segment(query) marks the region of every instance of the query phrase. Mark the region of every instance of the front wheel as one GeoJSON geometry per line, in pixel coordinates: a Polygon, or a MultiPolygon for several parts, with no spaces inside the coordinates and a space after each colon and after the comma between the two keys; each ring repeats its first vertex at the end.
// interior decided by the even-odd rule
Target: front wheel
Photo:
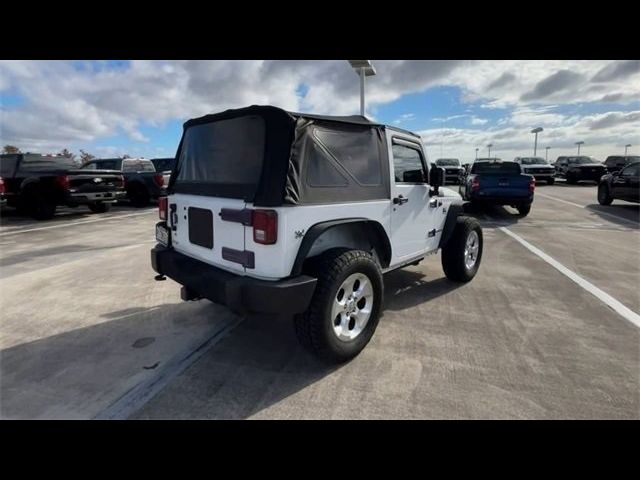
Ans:
{"type": "Polygon", "coordinates": [[[573,176],[567,175],[566,178],[566,182],[569,184],[574,185],[578,183],[578,179],[573,176]]]}
{"type": "Polygon", "coordinates": [[[483,239],[481,226],[475,218],[461,216],[457,220],[457,222],[451,237],[442,249],[441,259],[444,272],[448,279],[458,282],[467,282],[473,279],[479,268],[483,249],[483,239]]]}
{"type": "Polygon", "coordinates": [[[324,253],[316,260],[311,273],[319,279],[310,306],[305,313],[297,315],[294,320],[296,333],[300,342],[305,348],[324,360],[333,363],[342,363],[356,356],[369,342],[378,324],[384,291],[382,275],[378,265],[369,253],[358,250],[335,249],[324,253]]]}
{"type": "Polygon", "coordinates": [[[598,191],[597,195],[598,201],[600,205],[606,206],[612,204],[613,198],[607,185],[605,184],[600,184],[598,187],[598,191]]]}
{"type": "Polygon", "coordinates": [[[547,185],[554,185],[555,181],[555,178],[549,178],[547,181],[547,185]]]}
{"type": "Polygon", "coordinates": [[[105,213],[109,211],[112,204],[108,203],[102,202],[97,202],[88,205],[89,209],[94,213],[105,213]]]}

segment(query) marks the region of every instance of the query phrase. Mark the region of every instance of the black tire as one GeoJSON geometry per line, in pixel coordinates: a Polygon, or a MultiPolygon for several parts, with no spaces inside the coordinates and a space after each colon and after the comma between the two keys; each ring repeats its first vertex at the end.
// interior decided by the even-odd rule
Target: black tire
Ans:
{"type": "Polygon", "coordinates": [[[516,207],[521,217],[527,216],[530,212],[531,208],[531,204],[521,204],[516,207]]]}
{"type": "Polygon", "coordinates": [[[444,272],[448,279],[458,282],[468,282],[475,276],[479,268],[482,256],[483,244],[482,230],[478,221],[473,217],[459,216],[452,235],[442,249],[441,258],[442,265],[444,272]],[[467,267],[465,251],[467,239],[474,231],[477,235],[478,247],[475,259],[475,262],[471,268],[467,267]]]}
{"type": "Polygon", "coordinates": [[[138,184],[133,184],[127,192],[127,195],[131,203],[135,207],[144,207],[149,205],[150,199],[150,195],[148,191],[145,186],[138,184]]]}
{"type": "Polygon", "coordinates": [[[599,184],[598,189],[597,198],[600,205],[606,206],[611,204],[613,200],[609,188],[606,184],[599,184]]]}
{"type": "Polygon", "coordinates": [[[96,202],[88,205],[89,209],[94,213],[105,213],[109,211],[111,207],[111,203],[100,202],[96,202]]]}
{"type": "Polygon", "coordinates": [[[36,189],[30,190],[32,191],[27,192],[21,203],[25,211],[36,220],[48,220],[53,218],[55,214],[56,208],[55,202],[51,200],[42,192],[36,189]]]}
{"type": "Polygon", "coordinates": [[[578,183],[578,180],[573,176],[567,175],[566,178],[566,182],[569,184],[574,185],[578,183]]]}
{"type": "Polygon", "coordinates": [[[555,178],[549,178],[547,181],[547,185],[554,185],[555,181],[555,178]]]}
{"type": "Polygon", "coordinates": [[[304,313],[295,316],[294,320],[295,330],[300,343],[308,350],[326,362],[335,364],[345,362],[356,356],[367,345],[376,329],[381,311],[384,292],[383,278],[380,268],[369,253],[359,250],[333,249],[324,253],[311,263],[308,273],[318,277],[317,285],[308,310],[304,313]],[[353,273],[362,273],[370,280],[373,292],[373,298],[370,316],[362,331],[353,339],[348,341],[339,339],[334,330],[331,312],[334,301],[343,282],[353,273]]]}

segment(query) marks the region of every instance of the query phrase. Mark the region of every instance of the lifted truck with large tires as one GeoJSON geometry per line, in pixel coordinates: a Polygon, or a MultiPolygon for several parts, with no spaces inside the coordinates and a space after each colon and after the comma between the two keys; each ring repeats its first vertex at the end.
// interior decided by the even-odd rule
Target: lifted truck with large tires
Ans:
{"type": "Polygon", "coordinates": [[[182,300],[208,299],[227,306],[238,313],[293,314],[296,333],[303,346],[329,362],[344,362],[356,356],[371,339],[383,308],[384,287],[383,274],[416,263],[440,250],[444,275],[456,282],[468,282],[476,275],[482,258],[483,236],[478,221],[462,215],[462,199],[456,192],[441,186],[445,177],[442,168],[428,170],[421,137],[407,131],[371,122],[363,116],[336,117],[294,113],[267,106],[251,106],[186,121],[167,195],[159,201],[160,222],[156,224],[157,245],[151,250],[151,262],[158,281],[169,277],[182,285],[182,300]]]}
{"type": "Polygon", "coordinates": [[[112,203],[125,195],[123,177],[118,172],[97,170],[89,171],[79,169],[70,157],[44,155],[27,153],[0,155],[0,171],[4,184],[4,196],[8,205],[39,220],[45,220],[54,217],[57,206],[63,205],[71,207],[86,205],[93,213],[103,213],[108,211],[112,203]]]}

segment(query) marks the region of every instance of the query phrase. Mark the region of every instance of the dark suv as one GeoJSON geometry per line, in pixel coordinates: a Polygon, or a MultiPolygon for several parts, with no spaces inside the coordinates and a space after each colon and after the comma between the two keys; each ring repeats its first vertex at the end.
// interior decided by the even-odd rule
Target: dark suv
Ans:
{"type": "Polygon", "coordinates": [[[640,161],[640,156],[632,156],[618,155],[616,156],[608,156],[604,163],[608,173],[613,173],[619,171],[627,165],[633,163],[640,161]]]}
{"type": "Polygon", "coordinates": [[[606,169],[604,165],[592,157],[586,156],[560,156],[556,161],[554,165],[556,170],[556,177],[565,178],[567,183],[571,184],[575,184],[581,181],[590,181],[599,182],[600,178],[606,173],[606,169]]]}
{"type": "Polygon", "coordinates": [[[603,176],[599,183],[598,190],[598,202],[602,205],[610,205],[615,198],[632,202],[640,203],[640,160],[626,166],[618,172],[608,174],[603,176]]]}

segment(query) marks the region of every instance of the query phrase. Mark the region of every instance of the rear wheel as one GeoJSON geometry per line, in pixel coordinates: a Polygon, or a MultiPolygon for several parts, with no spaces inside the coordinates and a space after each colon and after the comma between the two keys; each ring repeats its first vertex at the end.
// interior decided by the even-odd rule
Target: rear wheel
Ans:
{"type": "Polygon", "coordinates": [[[22,202],[24,210],[35,219],[40,220],[47,220],[53,218],[55,214],[56,208],[55,202],[49,199],[43,192],[36,190],[32,190],[26,194],[22,202]]]}
{"type": "Polygon", "coordinates": [[[88,206],[92,213],[105,213],[109,211],[111,207],[111,203],[100,202],[96,202],[94,203],[88,205],[88,206]]]}
{"type": "Polygon", "coordinates": [[[457,222],[451,237],[442,249],[441,260],[443,269],[446,276],[451,280],[458,282],[468,282],[474,277],[478,270],[482,256],[483,246],[483,241],[482,230],[478,221],[474,218],[461,216],[457,220],[457,222]]]}
{"type": "Polygon", "coordinates": [[[612,203],[613,199],[610,192],[609,187],[605,184],[600,184],[598,187],[598,191],[597,196],[599,204],[604,205],[609,205],[612,203]]]}
{"type": "Polygon", "coordinates": [[[132,205],[136,207],[144,207],[148,205],[150,201],[150,197],[149,193],[143,185],[135,184],[130,187],[127,193],[129,198],[132,205]]]}
{"type": "Polygon", "coordinates": [[[521,204],[523,205],[518,205],[517,208],[520,215],[521,216],[527,216],[530,212],[531,208],[531,204],[521,204]]]}
{"type": "Polygon", "coordinates": [[[305,348],[324,360],[333,363],[342,363],[356,356],[369,342],[378,324],[384,291],[382,275],[378,265],[369,253],[358,250],[335,249],[324,253],[313,264],[311,273],[319,279],[309,308],[305,313],[297,315],[294,320],[296,333],[301,343],[305,348]]]}

